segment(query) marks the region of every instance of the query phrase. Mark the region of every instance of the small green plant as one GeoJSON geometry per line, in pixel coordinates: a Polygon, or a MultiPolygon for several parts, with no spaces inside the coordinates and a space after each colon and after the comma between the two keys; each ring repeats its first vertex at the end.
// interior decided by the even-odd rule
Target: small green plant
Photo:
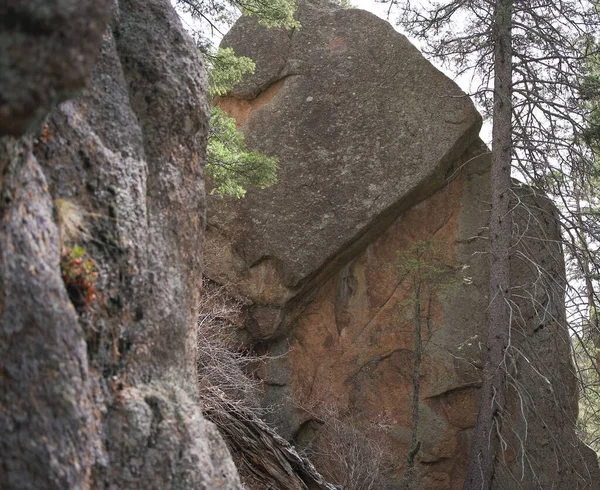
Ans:
{"type": "Polygon", "coordinates": [[[353,9],[358,8],[349,0],[334,0],[334,3],[345,9],[353,9]]]}
{"type": "Polygon", "coordinates": [[[252,59],[242,56],[236,56],[232,48],[220,48],[217,50],[209,48],[204,53],[206,59],[208,64],[209,90],[211,98],[218,97],[226,95],[232,88],[237,83],[241,81],[243,77],[249,74],[254,74],[255,70],[255,64],[252,59]]]}
{"type": "Polygon", "coordinates": [[[61,259],[61,272],[67,291],[72,302],[77,307],[87,307],[96,301],[97,293],[95,285],[98,274],[94,262],[88,255],[85,249],[76,245],[65,250],[61,259]]]}
{"type": "Polygon", "coordinates": [[[416,293],[420,293],[424,289],[429,293],[439,289],[439,287],[444,285],[446,281],[445,277],[453,269],[446,264],[447,260],[442,250],[442,246],[430,239],[415,242],[409,249],[397,252],[397,257],[396,266],[403,280],[409,280],[416,293]]]}
{"type": "Polygon", "coordinates": [[[212,0],[208,2],[201,0],[175,0],[176,9],[191,16],[196,22],[197,27],[193,28],[193,33],[197,40],[205,45],[213,43],[206,35],[208,29],[212,34],[226,32],[240,15],[256,17],[262,26],[269,28],[277,28],[292,29],[300,27],[300,23],[293,17],[296,9],[295,0],[245,0],[241,2],[237,0],[212,0]]]}

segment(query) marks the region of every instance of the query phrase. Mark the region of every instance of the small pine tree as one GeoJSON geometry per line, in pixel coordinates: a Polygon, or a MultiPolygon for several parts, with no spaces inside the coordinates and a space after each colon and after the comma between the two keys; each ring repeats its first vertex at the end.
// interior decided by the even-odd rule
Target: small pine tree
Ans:
{"type": "MultiPolygon", "coordinates": [[[[261,25],[268,28],[277,27],[291,29],[300,27],[298,21],[294,19],[295,7],[295,0],[252,0],[241,2],[234,0],[203,2],[199,0],[176,0],[176,4],[180,11],[187,13],[200,24],[200,29],[191,29],[198,46],[203,52],[208,62],[209,88],[211,98],[224,96],[245,76],[254,72],[255,64],[250,58],[236,56],[231,48],[215,49],[202,30],[208,26],[209,30],[220,32],[221,28],[229,27],[239,15],[253,16],[258,18],[261,25]]],[[[278,165],[277,159],[248,149],[245,142],[243,133],[237,129],[235,120],[217,107],[212,107],[210,114],[210,129],[207,153],[206,172],[212,182],[212,194],[241,198],[245,196],[247,187],[252,185],[262,188],[275,184],[278,165]]]]}
{"type": "Polygon", "coordinates": [[[258,152],[249,151],[245,145],[243,133],[236,128],[235,120],[217,107],[212,107],[210,120],[211,126],[207,152],[207,159],[206,170],[213,182],[214,186],[211,192],[216,194],[232,196],[240,198],[245,196],[247,186],[252,185],[265,188],[275,183],[277,174],[278,162],[276,158],[266,156],[258,152]]]}
{"type": "MultiPolygon", "coordinates": [[[[236,126],[236,121],[216,106],[212,106],[210,114],[210,128],[207,154],[206,171],[212,181],[213,187],[210,193],[241,198],[245,196],[247,186],[252,185],[265,189],[276,182],[278,163],[276,158],[266,156],[258,152],[249,151],[245,143],[244,135],[236,126]]],[[[254,72],[255,64],[250,58],[236,56],[232,48],[220,48],[216,52],[209,50],[205,53],[208,63],[209,88],[211,97],[214,98],[225,95],[238,82],[246,75],[254,72]]]]}

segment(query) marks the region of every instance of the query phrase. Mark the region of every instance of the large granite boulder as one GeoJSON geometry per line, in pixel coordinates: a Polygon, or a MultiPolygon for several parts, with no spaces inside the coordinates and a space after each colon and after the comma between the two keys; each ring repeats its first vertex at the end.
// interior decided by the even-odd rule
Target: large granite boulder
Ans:
{"type": "Polygon", "coordinates": [[[243,200],[212,198],[208,247],[222,252],[206,263],[209,274],[238,284],[243,293],[265,308],[256,314],[266,331],[275,329],[280,320],[278,311],[324,273],[344,262],[378,234],[397,214],[442,186],[452,164],[476,138],[482,121],[469,98],[454,83],[424,59],[418,50],[384,21],[365,11],[340,9],[304,2],[299,8],[300,29],[290,33],[279,30],[264,30],[251,18],[240,20],[225,37],[222,45],[232,47],[238,55],[250,56],[256,63],[256,73],[217,103],[236,118],[252,147],[280,159],[278,185],[262,190],[254,190],[243,200]],[[265,291],[264,278],[268,277],[269,286],[265,291]]]}
{"type": "Polygon", "coordinates": [[[94,66],[89,87],[77,97],[54,108],[36,139],[5,137],[0,140],[0,370],[2,381],[0,396],[0,488],[9,490],[70,489],[240,489],[239,479],[228,450],[214,426],[203,418],[196,401],[196,312],[201,286],[200,254],[204,223],[203,162],[208,128],[206,76],[201,55],[183,29],[169,0],[121,0],[114,4],[112,24],[104,32],[97,62],[88,56],[88,41],[97,37],[96,17],[86,17],[102,2],[8,2],[14,6],[35,5],[37,15],[19,17],[19,25],[31,28],[27,45],[33,59],[12,48],[3,31],[0,50],[16,56],[10,61],[11,73],[0,70],[0,94],[9,96],[21,80],[23,91],[9,101],[17,109],[0,112],[0,127],[19,134],[44,113],[49,102],[80,86],[85,73],[78,66],[94,66]],[[73,288],[66,288],[60,265],[74,245],[83,249],[98,271],[95,297],[73,295],[73,288]],[[63,38],[74,44],[68,49],[81,65],[64,67],[71,59],[36,29],[39,16],[56,7],[56,18],[65,21],[63,38]],[[30,88],[52,89],[46,100],[28,92],[30,88]],[[33,81],[28,78],[34,62],[41,66],[33,81]],[[69,17],[82,16],[68,25],[69,17]]]}
{"type": "MultiPolygon", "coordinates": [[[[301,29],[291,34],[261,28],[250,20],[241,20],[223,41],[242,55],[252,56],[258,71],[218,103],[236,119],[252,148],[279,157],[281,167],[277,184],[266,190],[250,189],[245,199],[237,201],[215,197],[209,199],[206,263],[208,275],[248,302],[245,330],[257,348],[271,356],[261,375],[265,387],[263,404],[276,408],[267,415],[284,436],[320,454],[321,470],[328,475],[327,460],[332,454],[326,432],[331,413],[387,450],[393,469],[377,488],[403,488],[402,481],[416,415],[412,400],[415,383],[419,383],[417,442],[410,488],[434,490],[463,488],[471,433],[476,421],[488,302],[489,151],[476,137],[480,119],[465,96],[386,23],[365,12],[304,3],[300,10],[301,29]],[[431,242],[442,252],[445,277],[433,294],[424,298],[421,322],[422,356],[415,379],[415,288],[397,269],[398,252],[408,253],[419,242],[431,242]]],[[[597,488],[600,477],[597,458],[576,436],[577,398],[563,299],[565,280],[559,229],[552,204],[528,187],[515,185],[514,242],[511,264],[515,313],[507,362],[510,391],[494,488],[597,488]]],[[[337,450],[350,444],[341,440],[337,450]]]]}

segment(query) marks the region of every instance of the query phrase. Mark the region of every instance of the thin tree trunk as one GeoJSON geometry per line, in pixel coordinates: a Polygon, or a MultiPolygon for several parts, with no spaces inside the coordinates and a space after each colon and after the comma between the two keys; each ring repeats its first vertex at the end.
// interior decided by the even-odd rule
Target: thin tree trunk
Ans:
{"type": "Polygon", "coordinates": [[[412,379],[413,383],[412,411],[411,438],[402,484],[402,489],[409,490],[414,479],[414,468],[415,458],[420,448],[420,443],[417,438],[418,434],[419,414],[420,383],[422,356],[422,340],[421,317],[421,296],[422,288],[421,279],[417,279],[418,283],[416,287],[414,317],[415,334],[414,343],[414,354],[412,379]]]}
{"type": "Polygon", "coordinates": [[[473,435],[468,471],[463,490],[486,490],[491,488],[500,438],[501,418],[506,402],[506,372],[505,357],[509,339],[510,323],[510,307],[509,251],[512,227],[512,219],[509,210],[511,161],[512,69],[512,30],[513,0],[497,0],[494,18],[495,42],[494,77],[494,103],[493,116],[491,186],[492,190],[492,206],[489,231],[490,239],[490,304],[488,312],[488,327],[484,362],[483,379],[477,423],[473,435]]]}

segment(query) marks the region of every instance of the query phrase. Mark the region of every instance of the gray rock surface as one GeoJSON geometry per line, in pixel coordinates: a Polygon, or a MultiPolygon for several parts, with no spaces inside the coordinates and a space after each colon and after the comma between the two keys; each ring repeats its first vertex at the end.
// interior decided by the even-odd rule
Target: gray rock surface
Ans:
{"type": "Polygon", "coordinates": [[[495,488],[507,488],[515,478],[521,479],[521,488],[547,488],[600,489],[600,471],[596,453],[580,441],[577,435],[576,424],[578,413],[578,382],[572,356],[570,330],[564,305],[564,293],[567,283],[559,217],[554,204],[542,194],[531,187],[515,183],[514,187],[513,246],[510,267],[515,312],[511,335],[508,409],[511,414],[511,426],[504,429],[504,436],[516,456],[513,461],[510,457],[507,466],[498,465],[499,473],[495,488]],[[523,468],[524,461],[532,462],[528,470],[523,468]]]}
{"type": "MultiPolygon", "coordinates": [[[[284,290],[301,288],[312,279],[343,250],[347,255],[374,238],[382,225],[441,186],[449,166],[476,139],[481,121],[471,102],[454,83],[425,60],[417,49],[386,22],[365,11],[350,9],[332,9],[304,2],[298,14],[303,27],[291,33],[261,30],[251,18],[238,22],[224,38],[222,45],[234,48],[237,54],[251,56],[257,63],[256,73],[220,102],[222,108],[237,116],[250,147],[280,158],[279,183],[265,190],[251,189],[243,201],[210,198],[209,225],[229,242],[236,257],[252,275],[277,274],[281,297],[261,298],[256,288],[246,287],[244,293],[261,303],[280,306],[292,295],[284,290]]],[[[221,262],[213,268],[216,273],[227,275],[228,267],[221,262]]],[[[233,282],[240,283],[239,273],[233,271],[228,275],[233,282]]]]}
{"type": "Polygon", "coordinates": [[[19,136],[29,130],[35,131],[49,110],[58,102],[74,95],[85,83],[93,66],[109,16],[113,0],[10,0],[0,3],[0,136],[7,134],[19,136]]]}
{"type": "MultiPolygon", "coordinates": [[[[240,488],[238,475],[225,444],[214,426],[203,418],[196,403],[196,311],[201,285],[200,254],[204,223],[203,161],[208,127],[206,77],[201,56],[186,33],[168,0],[119,0],[110,28],[105,33],[88,88],[77,98],[61,103],[49,116],[38,139],[3,137],[0,149],[0,372],[3,378],[0,399],[0,488],[9,490],[70,489],[178,489],[231,490],[240,488]],[[81,245],[98,268],[96,301],[70,302],[58,264],[66,247],[81,245]],[[84,223],[70,240],[57,222],[64,201],[70,202],[84,223]]],[[[3,127],[13,127],[21,116],[12,112],[2,116],[3,127]]],[[[34,106],[34,111],[45,109],[45,100],[34,106]]],[[[33,37],[32,43],[43,43],[45,38],[33,37]]],[[[62,2],[75,7],[78,2],[62,2]]]]}
{"type": "Polygon", "coordinates": [[[76,313],[68,298],[59,269],[60,256],[57,229],[52,216],[52,199],[48,193],[47,182],[32,152],[30,141],[19,142],[6,138],[0,141],[0,166],[2,197],[0,208],[0,369],[2,373],[2,389],[0,393],[0,488],[13,490],[28,489],[83,489],[91,467],[93,444],[92,410],[89,404],[90,384],[85,342],[76,313]]]}

